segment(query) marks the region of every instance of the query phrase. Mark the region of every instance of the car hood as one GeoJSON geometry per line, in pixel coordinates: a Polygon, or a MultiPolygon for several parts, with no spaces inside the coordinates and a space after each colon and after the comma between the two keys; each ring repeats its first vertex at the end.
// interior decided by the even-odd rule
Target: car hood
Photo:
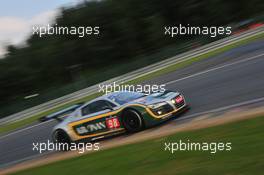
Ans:
{"type": "Polygon", "coordinates": [[[174,97],[180,94],[177,92],[160,92],[158,93],[154,93],[147,96],[142,97],[132,101],[126,104],[126,105],[129,104],[135,104],[135,103],[139,104],[148,105],[156,103],[163,102],[169,100],[174,97]]]}

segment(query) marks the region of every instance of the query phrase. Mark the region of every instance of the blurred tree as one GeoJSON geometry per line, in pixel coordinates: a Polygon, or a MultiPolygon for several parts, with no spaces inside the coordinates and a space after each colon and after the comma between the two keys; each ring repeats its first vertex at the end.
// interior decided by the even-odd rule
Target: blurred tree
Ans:
{"type": "MultiPolygon", "coordinates": [[[[173,44],[180,44],[185,41],[193,39],[196,36],[180,37],[169,39],[164,36],[164,26],[170,25],[187,24],[196,26],[211,25],[219,26],[237,22],[254,17],[258,14],[263,13],[264,7],[263,0],[242,0],[238,1],[222,0],[187,0],[183,1],[177,0],[154,0],[150,1],[134,0],[105,0],[101,1],[84,1],[78,5],[73,7],[65,7],[60,9],[61,13],[56,19],[57,26],[65,26],[69,27],[74,26],[100,26],[100,34],[81,38],[75,35],[46,35],[40,38],[38,35],[31,35],[26,42],[26,46],[19,48],[10,44],[7,48],[8,53],[5,58],[0,60],[0,95],[1,99],[0,104],[2,108],[12,103],[23,100],[23,96],[35,92],[45,92],[51,89],[58,89],[62,87],[66,87],[76,81],[82,81],[78,87],[82,88],[133,69],[129,67],[122,68],[123,65],[136,60],[141,56],[150,54],[167,46],[173,44]],[[79,65],[77,73],[70,68],[79,65]],[[72,73],[83,74],[83,76],[73,76],[72,73]]],[[[64,92],[58,91],[59,93],[54,94],[49,98],[54,98],[71,91],[69,90],[64,92]]]]}

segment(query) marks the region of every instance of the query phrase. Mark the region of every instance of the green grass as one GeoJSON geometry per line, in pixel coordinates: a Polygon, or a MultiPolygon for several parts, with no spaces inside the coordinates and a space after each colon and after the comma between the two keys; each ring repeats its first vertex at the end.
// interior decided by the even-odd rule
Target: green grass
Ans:
{"type": "Polygon", "coordinates": [[[101,175],[106,174],[127,174],[162,175],[166,174],[191,175],[200,175],[208,174],[221,175],[225,174],[240,175],[252,175],[263,174],[264,160],[264,151],[263,153],[264,144],[263,140],[264,136],[263,128],[264,122],[264,117],[259,117],[209,128],[202,129],[195,131],[183,132],[165,137],[142,142],[118,147],[62,161],[16,173],[16,175],[27,175],[36,174],[40,175],[51,174],[62,174],[67,175],[76,174],[80,175],[91,174],[101,175]],[[190,142],[200,143],[205,142],[209,143],[216,142],[232,142],[232,147],[231,151],[219,151],[213,154],[208,151],[176,151],[173,155],[167,151],[164,151],[164,143],[173,142],[179,142],[179,140],[185,141],[190,140],[190,142]]]}
{"type": "MultiPolygon", "coordinates": [[[[236,47],[243,45],[256,40],[264,38],[264,33],[257,35],[250,38],[245,39],[236,43],[232,44],[226,46],[213,51],[202,55],[197,57],[194,57],[186,61],[172,65],[161,70],[156,71],[150,74],[145,75],[133,80],[126,82],[126,84],[136,84],[149,79],[172,72],[178,69],[186,67],[194,63],[211,57],[229,50],[236,47]]],[[[3,134],[25,126],[33,124],[39,117],[47,115],[76,103],[83,101],[88,101],[101,95],[103,95],[99,93],[97,93],[85,97],[81,99],[73,101],[63,105],[61,105],[50,110],[48,110],[44,112],[23,120],[9,124],[1,125],[0,130],[0,134],[3,134]]]]}

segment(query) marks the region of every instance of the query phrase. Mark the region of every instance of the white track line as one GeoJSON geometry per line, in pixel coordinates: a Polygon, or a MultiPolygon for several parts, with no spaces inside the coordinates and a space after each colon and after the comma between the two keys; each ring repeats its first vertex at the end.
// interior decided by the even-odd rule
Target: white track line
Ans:
{"type": "Polygon", "coordinates": [[[258,55],[251,57],[250,57],[246,59],[241,60],[231,63],[227,64],[214,68],[204,71],[196,73],[192,75],[187,76],[179,79],[170,81],[165,84],[167,85],[172,84],[180,81],[185,80],[189,78],[191,78],[204,74],[214,71],[224,68],[238,64],[253,60],[262,56],[264,56],[264,53],[258,55]]]}
{"type": "MultiPolygon", "coordinates": [[[[262,56],[264,56],[264,53],[258,55],[251,57],[250,57],[246,59],[241,60],[231,63],[227,64],[214,68],[208,70],[193,74],[193,75],[186,76],[186,77],[171,81],[167,82],[166,85],[172,84],[180,81],[195,77],[203,74],[210,73],[210,72],[225,68],[231,66],[242,63],[247,62],[253,60],[262,56]]],[[[43,124],[45,124],[51,121],[54,121],[52,120],[49,121],[30,126],[26,128],[24,128],[20,130],[15,131],[8,134],[0,137],[0,139],[7,137],[11,135],[16,134],[23,131],[34,128],[34,127],[39,126],[43,124]]]]}
{"type": "Polygon", "coordinates": [[[17,130],[8,134],[1,136],[0,139],[2,139],[11,135],[16,134],[23,131],[36,127],[50,122],[55,120],[50,120],[45,122],[44,122],[33,125],[19,130],[17,130]]]}
{"type": "Polygon", "coordinates": [[[260,97],[260,98],[255,99],[242,102],[226,106],[210,110],[203,112],[196,113],[194,114],[188,115],[185,117],[179,118],[179,120],[183,120],[192,118],[196,116],[203,115],[211,113],[219,112],[234,108],[239,107],[245,105],[253,104],[255,103],[264,101],[264,97],[260,97]]]}

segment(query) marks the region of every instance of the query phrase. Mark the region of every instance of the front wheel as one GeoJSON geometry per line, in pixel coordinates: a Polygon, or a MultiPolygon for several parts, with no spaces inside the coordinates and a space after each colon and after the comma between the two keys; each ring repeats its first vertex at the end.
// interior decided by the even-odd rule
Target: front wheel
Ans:
{"type": "Polygon", "coordinates": [[[144,125],[143,119],[142,118],[139,112],[133,109],[128,109],[123,112],[123,114],[122,121],[124,126],[127,131],[131,133],[136,132],[137,132],[143,129],[144,125]]]}

